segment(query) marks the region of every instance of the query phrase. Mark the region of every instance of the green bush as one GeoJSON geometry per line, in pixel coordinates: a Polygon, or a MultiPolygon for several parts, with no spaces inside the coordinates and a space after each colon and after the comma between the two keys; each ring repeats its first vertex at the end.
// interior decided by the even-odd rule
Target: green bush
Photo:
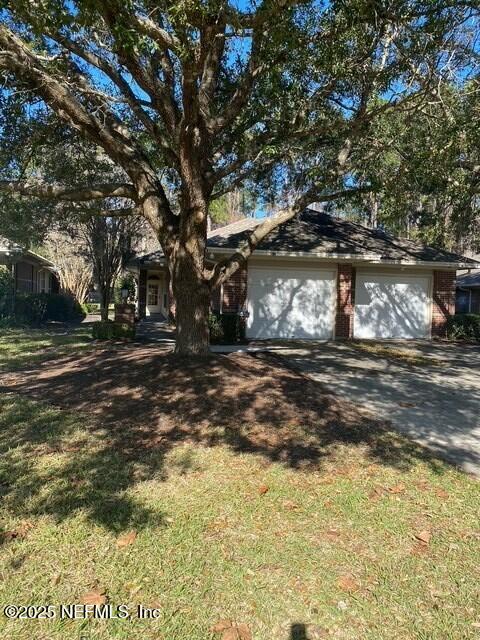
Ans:
{"type": "Polygon", "coordinates": [[[135,299],[136,288],[135,285],[135,279],[132,273],[128,273],[119,278],[116,284],[114,291],[114,303],[120,303],[124,302],[122,299],[121,293],[122,289],[126,289],[128,292],[127,298],[127,302],[133,302],[135,299]]]}
{"type": "Polygon", "coordinates": [[[47,321],[70,322],[80,322],[86,315],[81,306],[73,297],[67,295],[56,293],[26,293],[18,292],[15,298],[14,313],[16,321],[26,324],[30,324],[37,325],[47,321]]]}
{"type": "Polygon", "coordinates": [[[456,314],[449,319],[447,326],[447,338],[454,340],[471,340],[480,341],[480,314],[456,314]]]}
{"type": "Polygon", "coordinates": [[[32,325],[38,325],[47,320],[46,315],[47,303],[46,294],[39,294],[18,292],[15,297],[14,314],[16,321],[23,324],[32,325]]]}
{"type": "Polygon", "coordinates": [[[86,314],[90,314],[95,313],[100,311],[100,304],[98,303],[91,302],[87,302],[82,304],[83,309],[86,314]]]}
{"type": "Polygon", "coordinates": [[[4,319],[12,317],[14,309],[14,279],[6,266],[0,264],[0,318],[4,319]]]}
{"type": "Polygon", "coordinates": [[[212,344],[233,344],[245,341],[245,321],[238,313],[226,313],[222,314],[216,313],[212,313],[209,318],[210,336],[210,340],[212,344]]]}
{"type": "Polygon", "coordinates": [[[93,323],[92,332],[93,339],[102,340],[129,339],[135,339],[136,330],[135,326],[124,323],[109,321],[104,322],[101,321],[93,323]]]}
{"type": "Polygon", "coordinates": [[[211,343],[216,344],[222,343],[224,340],[224,334],[222,326],[219,319],[219,315],[214,314],[210,314],[209,319],[210,341],[211,343]]]}
{"type": "Polygon", "coordinates": [[[82,305],[72,297],[67,295],[50,293],[48,294],[39,294],[46,297],[46,301],[47,305],[46,310],[46,319],[61,322],[79,322],[87,316],[82,305]]]}

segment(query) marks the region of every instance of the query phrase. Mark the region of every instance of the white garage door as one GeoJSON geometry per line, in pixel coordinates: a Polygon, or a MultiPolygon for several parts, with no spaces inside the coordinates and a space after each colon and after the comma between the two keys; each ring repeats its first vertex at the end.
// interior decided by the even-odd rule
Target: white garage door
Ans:
{"type": "Polygon", "coordinates": [[[247,336],[253,338],[281,338],[328,339],[333,336],[336,274],[334,270],[257,267],[249,267],[248,292],[248,307],[247,336]]]}
{"type": "Polygon", "coordinates": [[[382,275],[359,271],[356,278],[354,326],[354,338],[428,338],[430,334],[430,276],[417,276],[400,274],[382,275]]]}

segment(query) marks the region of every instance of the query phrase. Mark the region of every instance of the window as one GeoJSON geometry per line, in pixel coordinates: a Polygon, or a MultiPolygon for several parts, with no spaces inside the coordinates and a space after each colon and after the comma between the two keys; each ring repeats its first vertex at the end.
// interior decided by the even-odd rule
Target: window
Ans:
{"type": "Polygon", "coordinates": [[[38,292],[43,293],[48,293],[50,290],[50,275],[48,271],[43,269],[38,272],[37,276],[38,288],[38,292]]]}
{"type": "Polygon", "coordinates": [[[159,285],[155,283],[150,284],[149,282],[148,287],[148,291],[147,302],[148,306],[158,306],[158,293],[159,285]]]}

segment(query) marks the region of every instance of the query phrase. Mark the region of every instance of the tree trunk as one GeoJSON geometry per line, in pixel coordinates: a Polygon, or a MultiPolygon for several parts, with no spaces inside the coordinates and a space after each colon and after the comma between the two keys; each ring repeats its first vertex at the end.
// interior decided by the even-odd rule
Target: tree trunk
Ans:
{"type": "Polygon", "coordinates": [[[108,322],[109,308],[110,298],[108,290],[101,285],[99,287],[100,292],[100,296],[101,304],[100,302],[101,320],[103,322],[108,322]]]}
{"type": "Polygon", "coordinates": [[[209,330],[210,290],[208,285],[197,272],[190,260],[178,257],[171,269],[172,279],[172,288],[175,300],[176,341],[175,354],[182,356],[207,356],[209,352],[209,330]]]}

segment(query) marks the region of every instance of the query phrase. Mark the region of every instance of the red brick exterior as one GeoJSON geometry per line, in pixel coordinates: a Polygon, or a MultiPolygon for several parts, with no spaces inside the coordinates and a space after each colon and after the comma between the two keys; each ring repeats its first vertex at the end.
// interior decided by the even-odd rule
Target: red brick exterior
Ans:
{"type": "Polygon", "coordinates": [[[456,275],[455,271],[433,271],[433,289],[432,312],[432,336],[440,337],[445,336],[447,321],[449,317],[455,313],[455,283],[456,275]]]}
{"type": "MultiPolygon", "coordinates": [[[[223,294],[222,307],[221,309],[223,313],[236,312],[243,310],[245,306],[247,293],[247,266],[242,266],[223,284],[223,294]]],[[[220,294],[217,292],[217,304],[219,304],[220,294]]],[[[212,303],[215,301],[215,294],[212,303]]]]}
{"type": "Polygon", "coordinates": [[[337,307],[335,323],[335,337],[341,339],[347,339],[352,338],[353,334],[354,293],[354,283],[355,271],[351,264],[338,264],[337,291],[337,307]]]}
{"type": "Polygon", "coordinates": [[[121,304],[117,303],[114,307],[114,318],[116,322],[124,323],[132,325],[135,323],[135,304],[121,304]]]}

